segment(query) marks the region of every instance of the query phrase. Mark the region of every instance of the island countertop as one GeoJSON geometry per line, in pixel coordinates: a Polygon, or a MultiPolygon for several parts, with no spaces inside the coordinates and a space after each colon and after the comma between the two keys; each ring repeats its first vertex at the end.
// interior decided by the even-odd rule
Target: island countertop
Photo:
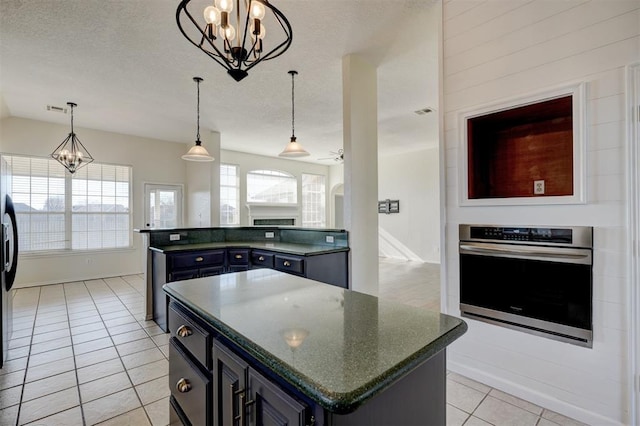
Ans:
{"type": "Polygon", "coordinates": [[[467,325],[461,319],[420,308],[413,307],[272,270],[261,269],[170,283],[163,286],[166,293],[196,314],[224,336],[301,392],[331,412],[346,413],[354,411],[366,401],[381,392],[435,354],[443,350],[466,331],[467,325]]]}

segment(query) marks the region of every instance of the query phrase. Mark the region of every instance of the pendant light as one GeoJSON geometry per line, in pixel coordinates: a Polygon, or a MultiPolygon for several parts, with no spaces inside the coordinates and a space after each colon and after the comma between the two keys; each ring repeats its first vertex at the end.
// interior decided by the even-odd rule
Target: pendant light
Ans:
{"type": "Polygon", "coordinates": [[[201,145],[199,128],[200,108],[200,92],[199,88],[200,82],[204,80],[199,77],[194,77],[193,79],[197,84],[197,132],[195,144],[194,146],[190,148],[188,152],[180,158],[188,161],[205,162],[209,162],[214,161],[214,157],[211,156],[206,149],[206,148],[201,145]]]}
{"type": "Polygon", "coordinates": [[[297,142],[295,134],[295,116],[294,93],[294,76],[298,74],[298,72],[294,70],[287,72],[291,75],[292,81],[292,135],[290,141],[285,148],[278,156],[292,158],[308,156],[311,155],[297,142]]]}
{"type": "Polygon", "coordinates": [[[82,167],[94,161],[87,149],[84,146],[76,136],[73,125],[73,108],[78,106],[72,102],[67,102],[67,104],[70,108],[70,113],[71,117],[70,121],[71,125],[71,131],[67,137],[53,152],[50,156],[51,157],[59,162],[72,174],[82,167]]]}

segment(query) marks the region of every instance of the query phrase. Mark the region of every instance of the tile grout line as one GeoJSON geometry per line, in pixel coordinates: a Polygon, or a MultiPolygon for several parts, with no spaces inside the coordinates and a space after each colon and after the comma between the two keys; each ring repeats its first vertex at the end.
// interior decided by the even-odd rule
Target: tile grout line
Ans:
{"type": "MultiPolygon", "coordinates": [[[[138,393],[129,373],[129,370],[124,363],[110,332],[108,327],[103,318],[96,304],[96,308],[106,330],[118,355],[118,358],[137,398],[140,403],[140,408],[142,408],[149,423],[153,425],[153,423],[150,418],[138,393]]],[[[123,306],[128,313],[133,317],[135,321],[139,324],[138,319],[131,312],[126,304],[122,300],[119,295],[108,283],[105,279],[101,279],[107,287],[123,306]]],[[[141,327],[152,341],[158,350],[157,343],[151,338],[143,327],[141,327]]],[[[113,417],[114,418],[127,413],[136,409],[135,408],[124,413],[121,413],[113,417]]],[[[95,305],[95,299],[90,290],[88,290],[91,297],[95,305]]],[[[108,418],[103,421],[109,420],[108,418]]]]}
{"type": "Polygon", "coordinates": [[[74,372],[76,379],[76,387],[81,415],[83,425],[87,425],[86,424],[84,413],[84,409],[82,401],[82,396],[80,390],[80,386],[78,374],[78,369],[76,359],[75,351],[75,347],[71,330],[71,322],[69,316],[68,303],[65,284],[64,282],[62,285],[62,291],[64,296],[66,311],[67,309],[67,318],[69,325],[69,332],[71,343],[71,348],[74,368],[74,372]]]}
{"type": "Polygon", "coordinates": [[[27,355],[27,359],[25,367],[23,379],[21,392],[18,406],[18,410],[15,421],[15,426],[19,426],[19,421],[22,408],[24,393],[29,365],[30,360],[31,356],[31,348],[33,340],[35,330],[37,315],[38,310],[40,301],[42,288],[40,287],[38,290],[38,294],[36,308],[33,318],[33,322],[29,345],[29,349],[27,355]]]}
{"type": "MultiPolygon", "coordinates": [[[[90,289],[86,284],[86,281],[83,281],[83,283],[87,289],[89,295],[95,306],[101,321],[107,332],[108,336],[112,343],[113,347],[116,352],[118,356],[117,358],[122,366],[122,367],[137,398],[146,415],[146,411],[138,395],[135,391],[135,387],[127,369],[117,348],[116,344],[102,315],[99,309],[94,296],[90,289]]],[[[117,298],[119,302],[123,304],[128,313],[135,319],[135,316],[131,315],[131,313],[125,304],[121,300],[119,297],[107,283],[104,278],[100,279],[113,295],[117,298]]],[[[102,420],[101,422],[109,420],[118,416],[125,413],[120,413],[116,415],[107,419],[102,420]]],[[[109,396],[117,393],[116,391],[109,396]]]]}

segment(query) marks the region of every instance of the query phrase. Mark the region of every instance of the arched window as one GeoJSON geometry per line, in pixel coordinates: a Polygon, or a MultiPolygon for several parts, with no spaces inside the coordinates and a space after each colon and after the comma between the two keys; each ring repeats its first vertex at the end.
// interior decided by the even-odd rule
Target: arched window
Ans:
{"type": "Polygon", "coordinates": [[[297,204],[297,179],[289,173],[272,170],[255,170],[247,173],[247,202],[254,203],[283,204],[297,204]]]}

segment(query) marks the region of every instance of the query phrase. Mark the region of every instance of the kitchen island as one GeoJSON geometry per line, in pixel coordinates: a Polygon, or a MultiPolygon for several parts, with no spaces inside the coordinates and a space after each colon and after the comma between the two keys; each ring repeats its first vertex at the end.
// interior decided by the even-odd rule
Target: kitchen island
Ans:
{"type": "Polygon", "coordinates": [[[345,425],[350,424],[384,425],[427,424],[445,424],[445,405],[446,347],[466,331],[466,323],[457,318],[419,308],[404,305],[277,271],[261,269],[170,283],[163,287],[172,300],[169,313],[171,410],[173,422],[179,423],[228,425],[235,424],[345,425]]]}

